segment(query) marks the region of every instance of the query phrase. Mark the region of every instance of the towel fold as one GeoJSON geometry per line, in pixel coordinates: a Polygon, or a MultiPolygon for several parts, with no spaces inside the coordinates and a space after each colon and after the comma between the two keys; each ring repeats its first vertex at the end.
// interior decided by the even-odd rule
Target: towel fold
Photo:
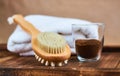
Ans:
{"type": "MultiPolygon", "coordinates": [[[[72,54],[76,53],[75,52],[74,47],[73,43],[74,44],[72,36],[72,26],[70,25],[75,24],[88,24],[92,22],[90,22],[85,20],[75,19],[69,18],[55,17],[51,16],[37,15],[30,15],[23,18],[26,18],[24,19],[28,21],[36,27],[34,28],[36,28],[42,32],[54,32],[59,34],[63,36],[66,40],[71,49],[72,54]]],[[[17,26],[13,33],[11,35],[8,39],[7,48],[8,50],[15,53],[19,53],[20,56],[27,56],[34,55],[34,53],[31,47],[31,36],[23,30],[22,30],[20,26],[17,26]]],[[[85,32],[85,34],[81,33],[83,34],[79,35],[81,38],[86,36],[87,34],[88,36],[89,37],[98,38],[98,36],[97,27],[94,28],[94,29],[87,27],[87,28],[80,30],[83,32],[85,32]],[[87,33],[89,32],[91,31],[91,33],[87,33]]]]}

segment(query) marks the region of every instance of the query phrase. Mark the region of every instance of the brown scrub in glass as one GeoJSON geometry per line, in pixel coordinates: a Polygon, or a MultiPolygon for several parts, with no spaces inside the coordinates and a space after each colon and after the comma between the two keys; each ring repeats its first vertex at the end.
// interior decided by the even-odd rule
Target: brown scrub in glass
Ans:
{"type": "MultiPolygon", "coordinates": [[[[102,44],[99,40],[93,39],[86,40],[82,39],[78,39],[76,40],[75,41],[75,45],[77,56],[78,54],[78,60],[80,58],[86,59],[90,60],[88,59],[93,59],[99,56],[101,52],[102,48],[102,44]]],[[[82,59],[80,59],[80,60],[81,60],[82,59]]],[[[84,61],[84,60],[83,59],[83,61],[84,61]]]]}

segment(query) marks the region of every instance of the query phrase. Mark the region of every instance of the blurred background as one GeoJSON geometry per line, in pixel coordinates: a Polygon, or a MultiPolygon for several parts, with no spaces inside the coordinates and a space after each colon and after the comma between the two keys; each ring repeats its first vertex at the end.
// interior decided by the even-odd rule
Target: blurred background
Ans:
{"type": "Polygon", "coordinates": [[[94,22],[101,22],[105,23],[105,46],[120,46],[120,11],[120,0],[0,0],[0,44],[6,44],[8,38],[14,30],[16,26],[9,26],[7,22],[7,19],[8,17],[13,15],[14,14],[23,14],[24,16],[32,14],[50,15],[53,16],[64,17],[75,18],[87,20],[94,22]]]}

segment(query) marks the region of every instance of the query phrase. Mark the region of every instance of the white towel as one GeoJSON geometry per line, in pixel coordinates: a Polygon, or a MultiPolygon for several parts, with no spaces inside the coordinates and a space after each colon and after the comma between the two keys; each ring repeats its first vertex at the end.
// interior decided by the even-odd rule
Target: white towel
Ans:
{"type": "MultiPolygon", "coordinates": [[[[71,49],[72,54],[75,53],[74,47],[73,43],[74,45],[72,34],[72,26],[70,25],[75,24],[87,24],[92,22],[90,22],[85,20],[75,19],[69,18],[55,17],[51,16],[37,15],[29,15],[25,17],[24,18],[31,23],[39,30],[43,32],[54,32],[60,34],[65,37],[66,40],[71,49]]],[[[20,26],[17,26],[13,33],[11,35],[8,39],[7,48],[8,50],[15,53],[19,53],[19,55],[24,56],[34,55],[34,53],[31,47],[31,36],[23,30],[22,30],[20,26]]],[[[87,27],[85,30],[83,28],[84,33],[85,31],[87,36],[88,35],[92,37],[94,38],[98,38],[98,35],[97,30],[93,31],[93,29],[87,27]],[[89,34],[86,33],[89,31],[91,31],[91,36],[89,32],[89,34]]],[[[86,35],[81,34],[82,35],[81,37],[86,35]]],[[[96,27],[95,29],[97,29],[96,27]]]]}

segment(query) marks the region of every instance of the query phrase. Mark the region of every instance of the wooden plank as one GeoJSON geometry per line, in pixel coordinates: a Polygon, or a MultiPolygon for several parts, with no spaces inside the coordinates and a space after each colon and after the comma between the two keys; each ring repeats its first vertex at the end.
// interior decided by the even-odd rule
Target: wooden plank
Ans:
{"type": "Polygon", "coordinates": [[[98,67],[101,68],[116,68],[120,60],[120,53],[104,53],[103,58],[103,60],[99,63],[98,67]]]}
{"type": "Polygon", "coordinates": [[[118,68],[120,68],[120,61],[117,67],[118,68]]]}
{"type": "MultiPolygon", "coordinates": [[[[87,63],[89,62],[82,63],[77,60],[76,56],[72,56],[70,60],[69,59],[69,63],[67,66],[63,66],[65,67],[74,68],[72,67],[76,68],[83,67],[88,67],[103,68],[116,68],[120,60],[120,56],[119,58],[120,53],[103,53],[103,54],[100,60],[96,62],[91,62],[87,63]],[[112,63],[112,67],[111,65],[112,63]]],[[[43,66],[38,62],[36,61],[35,57],[26,57],[12,56],[6,56],[8,57],[0,58],[0,64],[3,65],[7,65],[11,67],[12,66],[13,66],[13,67],[18,65],[23,66],[23,65],[30,66],[35,66],[33,67],[38,66],[36,67],[43,66]],[[13,64],[14,64],[16,65],[12,65],[13,64]]]]}
{"type": "MultiPolygon", "coordinates": [[[[77,60],[76,55],[75,55],[71,57],[68,64],[61,67],[56,67],[44,66],[37,61],[36,60],[34,56],[24,57],[17,56],[19,55],[17,54],[11,53],[4,49],[7,49],[5,48],[0,50],[0,76],[10,76],[8,75],[15,76],[120,76],[120,52],[116,51],[117,52],[102,52],[102,55],[100,60],[96,62],[82,63],[77,60]]],[[[114,51],[114,49],[111,50],[114,51]]],[[[3,45],[2,47],[4,47],[3,45]]]]}
{"type": "Polygon", "coordinates": [[[120,60],[117,66],[117,68],[120,68],[120,60]]]}
{"type": "Polygon", "coordinates": [[[95,75],[106,76],[106,75],[113,76],[111,75],[119,76],[120,74],[120,67],[117,67],[120,60],[119,61],[120,56],[119,58],[120,53],[103,53],[101,58],[98,62],[82,63],[77,60],[76,56],[72,56],[71,59],[70,59],[68,64],[61,67],[56,67],[44,66],[37,61],[36,61],[35,57],[21,57],[14,55],[5,56],[1,58],[0,59],[0,76],[2,75],[3,76],[11,75],[12,76],[36,76],[40,75],[49,76],[49,75],[54,76],[81,76],[79,75],[87,76],[91,76],[95,75]]]}

